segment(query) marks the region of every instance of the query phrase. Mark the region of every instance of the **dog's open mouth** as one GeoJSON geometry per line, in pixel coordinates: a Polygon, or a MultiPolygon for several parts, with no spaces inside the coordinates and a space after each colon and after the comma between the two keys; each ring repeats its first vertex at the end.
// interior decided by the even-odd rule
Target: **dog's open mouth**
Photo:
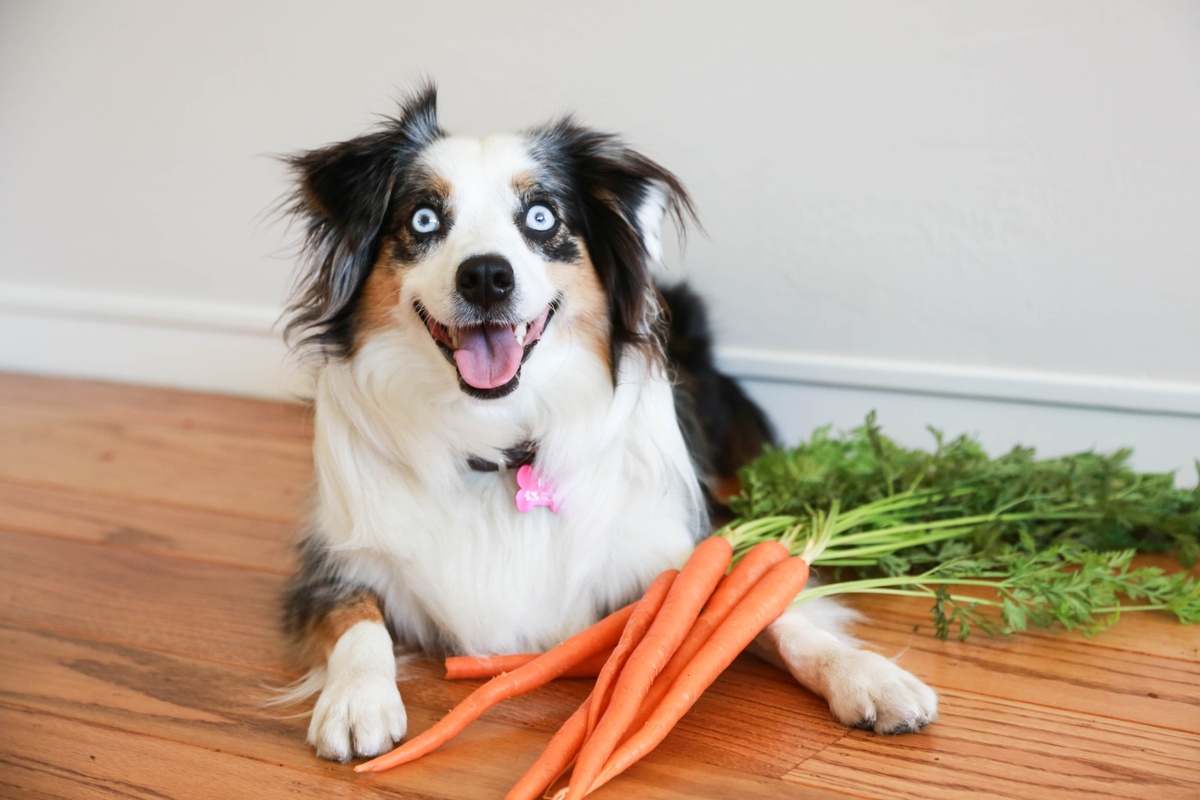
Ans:
{"type": "Polygon", "coordinates": [[[558,304],[553,302],[538,316],[531,321],[514,323],[491,322],[455,327],[449,326],[434,319],[420,303],[414,303],[414,309],[425,325],[432,338],[447,359],[456,366],[461,388],[473,396],[486,399],[502,397],[512,392],[518,385],[521,367],[539,341],[558,304]]]}

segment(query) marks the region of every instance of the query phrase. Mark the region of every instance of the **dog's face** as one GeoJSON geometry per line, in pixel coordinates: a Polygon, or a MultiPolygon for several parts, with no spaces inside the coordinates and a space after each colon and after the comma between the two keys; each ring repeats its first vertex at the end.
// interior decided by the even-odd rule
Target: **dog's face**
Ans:
{"type": "Polygon", "coordinates": [[[382,268],[370,279],[422,321],[434,346],[455,369],[461,389],[476,398],[495,399],[516,390],[522,363],[532,355],[558,308],[568,302],[575,323],[594,348],[607,311],[577,226],[568,225],[569,202],[532,155],[527,142],[520,137],[498,136],[484,139],[442,138],[426,148],[416,160],[417,178],[406,186],[382,268]]]}
{"type": "Polygon", "coordinates": [[[311,269],[304,278],[290,328],[306,330],[309,340],[334,357],[349,357],[371,336],[381,331],[406,336],[411,348],[439,364],[448,384],[474,398],[491,402],[519,389],[522,365],[542,348],[584,345],[615,370],[622,347],[633,344],[657,351],[657,302],[649,265],[661,257],[660,230],[664,214],[690,210],[684,191],[672,174],[608,136],[565,121],[519,134],[477,138],[448,136],[437,125],[434,92],[428,88],[377,133],[293,158],[301,180],[295,209],[307,219],[311,269]]]}

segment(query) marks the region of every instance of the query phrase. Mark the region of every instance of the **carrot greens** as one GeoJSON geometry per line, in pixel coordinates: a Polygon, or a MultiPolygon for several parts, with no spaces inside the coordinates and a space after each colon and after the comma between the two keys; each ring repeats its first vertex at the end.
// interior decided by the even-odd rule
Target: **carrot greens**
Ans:
{"type": "Polygon", "coordinates": [[[1032,449],[1020,448],[991,459],[976,442],[964,436],[948,441],[935,430],[933,451],[904,448],[882,434],[872,414],[863,426],[837,438],[824,428],[798,447],[769,451],[741,471],[742,492],[731,504],[738,518],[719,532],[733,542],[736,555],[764,539],[781,539],[795,554],[807,549],[815,569],[838,580],[805,590],[798,603],[824,595],[860,592],[924,596],[931,600],[934,632],[944,639],[954,630],[963,639],[974,629],[1000,634],[1057,624],[1091,633],[1113,624],[1122,611],[1166,610],[1184,622],[1200,622],[1200,583],[1185,573],[1168,574],[1156,567],[1132,567],[1135,554],[1174,551],[1184,566],[1194,567],[1200,552],[1200,490],[1177,489],[1171,474],[1137,474],[1128,465],[1128,450],[1109,455],[1090,453],[1039,460],[1032,449]]]}

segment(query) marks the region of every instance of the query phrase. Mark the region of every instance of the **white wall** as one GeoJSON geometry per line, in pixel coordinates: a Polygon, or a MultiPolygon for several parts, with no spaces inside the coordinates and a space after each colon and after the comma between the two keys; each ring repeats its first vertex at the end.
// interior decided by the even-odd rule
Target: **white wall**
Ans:
{"type": "Polygon", "coordinates": [[[1020,441],[1053,451],[1131,444],[1145,468],[1188,468],[1200,447],[1200,3],[1001,0],[990,2],[486,2],[67,2],[0,0],[0,367],[270,395],[293,388],[271,325],[291,277],[287,230],[265,213],[286,187],[275,155],[357,134],[422,74],[441,84],[443,125],[464,133],[521,127],[572,109],[590,123],[618,131],[678,173],[693,192],[707,233],[693,234],[678,270],[711,297],[728,367],[746,378],[791,439],[824,421],[850,425],[875,406],[886,427],[918,441],[923,424],[978,432],[996,449],[1020,441]]]}

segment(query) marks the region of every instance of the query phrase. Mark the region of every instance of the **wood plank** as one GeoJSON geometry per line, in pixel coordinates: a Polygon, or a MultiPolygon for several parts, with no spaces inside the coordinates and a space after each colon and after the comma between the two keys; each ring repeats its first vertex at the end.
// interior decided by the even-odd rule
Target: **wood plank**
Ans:
{"type": "MultiPolygon", "coordinates": [[[[534,745],[533,734],[509,726],[481,723],[464,733],[451,762],[442,750],[404,768],[380,775],[356,775],[348,766],[319,763],[304,769],[45,714],[0,706],[0,725],[8,735],[0,738],[0,790],[4,796],[29,800],[85,800],[89,798],[170,798],[180,800],[251,797],[257,800],[402,797],[411,800],[489,800],[500,796],[512,785],[523,756],[534,745]]],[[[653,800],[686,797],[704,800],[843,799],[847,796],[663,759],[658,763],[643,763],[593,796],[601,800],[634,797],[653,800]]]]}
{"type": "Polygon", "coordinates": [[[95,423],[112,422],[147,425],[236,435],[305,440],[311,439],[311,405],[307,403],[260,400],[223,395],[77,379],[67,380],[21,374],[0,372],[0,416],[8,409],[34,409],[53,412],[63,418],[95,423]]]}
{"type": "Polygon", "coordinates": [[[30,484],[16,485],[0,481],[0,519],[8,530],[125,547],[152,553],[203,560],[277,572],[288,572],[295,564],[295,543],[300,538],[301,524],[263,519],[254,519],[223,513],[30,484]]]}
{"type": "Polygon", "coordinates": [[[1196,758],[1197,738],[1190,734],[1071,712],[1035,707],[1023,703],[952,691],[944,692],[940,719],[920,734],[893,738],[856,730],[784,776],[787,781],[881,798],[1020,798],[1075,797],[1164,800],[1200,797],[1200,763],[1196,758]]]}
{"type": "MultiPolygon", "coordinates": [[[[1200,631],[1180,623],[1174,615],[1163,612],[1137,612],[1123,615],[1116,625],[1091,637],[1080,632],[1061,629],[1037,629],[1015,634],[1014,639],[1031,637],[1056,641],[1068,641],[1088,647],[1119,650],[1200,663],[1200,631]]],[[[847,604],[861,611],[869,621],[860,630],[862,637],[869,638],[873,629],[886,628],[909,633],[917,626],[917,635],[935,640],[929,601],[918,598],[858,595],[846,597],[847,604]]],[[[983,632],[973,632],[969,641],[988,638],[983,632]]]]}
{"type": "MultiPolygon", "coordinates": [[[[315,758],[302,740],[307,721],[259,713],[260,686],[291,677],[275,627],[275,603],[310,473],[306,410],[215,397],[74,382],[0,378],[0,526],[0,558],[0,685],[0,797],[154,796],[398,796],[445,800],[500,796],[588,690],[585,681],[563,681],[498,707],[452,744],[407,768],[369,779],[315,758]],[[82,763],[81,755],[102,755],[104,764],[82,763]]],[[[1181,627],[1162,616],[1131,616],[1097,640],[1046,633],[944,644],[929,636],[925,601],[866,598],[859,602],[874,618],[857,632],[942,690],[942,718],[920,735],[891,738],[844,730],[830,721],[824,704],[760,661],[739,658],[659,750],[597,797],[904,797],[1081,795],[1163,798],[1200,796],[1195,756],[1200,744],[1200,626],[1181,627]]],[[[445,682],[435,662],[419,658],[407,665],[402,689],[415,733],[479,684],[445,682]]]]}
{"type": "MultiPolygon", "coordinates": [[[[0,704],[34,710],[49,717],[60,716],[200,747],[207,751],[241,755],[262,763],[290,767],[358,787],[364,781],[347,767],[318,760],[303,741],[307,720],[261,710],[263,674],[256,671],[9,626],[0,626],[0,649],[15,656],[0,674],[0,704]]],[[[475,798],[500,796],[539,751],[550,734],[490,717],[475,724],[452,743],[418,763],[389,773],[374,781],[378,785],[432,797],[475,798]],[[451,771],[457,777],[452,787],[444,778],[451,771]]],[[[703,757],[710,748],[703,742],[685,743],[680,756],[665,748],[654,754],[640,775],[617,783],[610,796],[618,797],[636,788],[639,796],[739,797],[768,797],[780,787],[729,764],[711,767],[703,757]]],[[[430,726],[442,712],[413,700],[410,692],[407,704],[413,731],[430,726]]],[[[204,762],[209,756],[183,753],[182,757],[204,762]]],[[[799,788],[777,796],[805,796],[799,788]]],[[[199,763],[195,768],[207,772],[217,765],[199,763]]],[[[686,740],[687,735],[678,730],[673,737],[686,740]]],[[[82,746],[72,738],[72,751],[82,746]]],[[[169,763],[180,765],[179,753],[169,763]]]]}
{"type": "Polygon", "coordinates": [[[306,511],[312,471],[310,445],[303,439],[289,440],[210,431],[200,432],[141,424],[67,419],[53,409],[9,408],[0,413],[0,478],[15,483],[33,483],[143,501],[157,502],[286,522],[297,522],[306,511]]]}
{"type": "MultiPolygon", "coordinates": [[[[899,656],[898,663],[940,690],[959,690],[1024,700],[1035,705],[1084,712],[1200,734],[1200,658],[1168,658],[1143,651],[1098,647],[1084,638],[1064,636],[1020,635],[1002,639],[973,634],[966,642],[940,641],[931,635],[929,628],[914,633],[914,610],[898,611],[881,604],[872,606],[872,617],[854,628],[854,634],[888,657],[899,656]]],[[[1200,626],[1173,625],[1169,630],[1176,644],[1167,649],[1188,654],[1200,644],[1200,626]]]]}
{"type": "Polygon", "coordinates": [[[88,798],[171,798],[178,800],[251,797],[256,798],[283,797],[318,800],[350,794],[367,798],[422,797],[380,782],[352,781],[299,770],[172,741],[104,727],[39,712],[0,706],[0,726],[7,734],[0,738],[0,791],[6,797],[34,800],[84,800],[88,798]]]}
{"type": "MultiPolygon", "coordinates": [[[[921,735],[892,738],[854,732],[818,752],[786,776],[804,786],[827,787],[876,796],[952,797],[970,787],[999,788],[997,796],[1043,797],[1056,788],[1098,793],[1095,782],[1116,783],[1112,793],[1125,797],[1187,797],[1196,787],[1200,774],[1193,760],[1196,738],[1176,733],[1042,709],[952,692],[944,699],[942,719],[921,735]],[[1107,760],[1112,753],[1138,754],[1122,760],[1121,776],[1112,777],[1107,760]]],[[[0,628],[0,650],[15,657],[0,674],[0,696],[3,702],[86,719],[250,756],[263,762],[298,765],[347,778],[347,770],[312,759],[303,743],[304,720],[274,718],[256,713],[256,672],[46,633],[0,628]]],[[[496,763],[526,765],[544,740],[528,729],[484,726],[483,730],[429,757],[417,776],[411,768],[388,774],[388,785],[436,789],[436,776],[452,769],[456,775],[499,769],[496,763]],[[410,782],[433,780],[431,788],[410,782]]],[[[680,764],[666,758],[666,748],[645,766],[634,769],[628,778],[654,783],[680,764]]],[[[709,773],[708,794],[692,791],[682,796],[741,796],[710,793],[733,773],[726,765],[709,773]]],[[[437,711],[408,701],[415,731],[433,722],[437,711]]],[[[479,785],[503,788],[520,770],[506,768],[504,773],[479,785]]],[[[754,742],[771,743],[769,727],[759,730],[754,742]]],[[[667,785],[678,791],[682,775],[673,775],[667,785]]],[[[72,749],[80,748],[81,736],[71,733],[72,749]]],[[[696,779],[697,770],[690,766],[683,772],[696,779]]],[[[681,728],[671,738],[686,738],[681,728]]]]}
{"type": "Polygon", "coordinates": [[[0,531],[0,620],[109,640],[180,654],[277,671],[285,669],[284,651],[273,628],[277,616],[276,599],[285,579],[279,575],[155,556],[131,550],[0,531]]]}

